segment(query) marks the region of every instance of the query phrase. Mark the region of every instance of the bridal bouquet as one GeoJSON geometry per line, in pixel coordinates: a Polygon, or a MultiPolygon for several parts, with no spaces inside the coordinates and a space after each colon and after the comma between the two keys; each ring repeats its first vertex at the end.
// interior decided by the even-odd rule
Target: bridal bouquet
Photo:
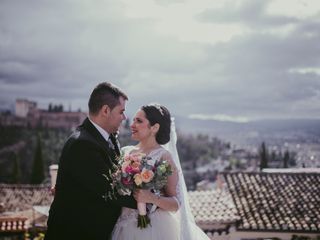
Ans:
{"type": "MultiPolygon", "coordinates": [[[[170,165],[167,161],[163,160],[156,161],[142,153],[128,154],[124,154],[122,153],[118,160],[118,164],[114,166],[114,171],[110,172],[108,180],[111,182],[111,186],[114,192],[116,192],[121,195],[130,195],[134,190],[139,189],[145,189],[152,190],[156,192],[160,191],[166,184],[168,176],[172,174],[172,170],[170,165]]],[[[138,202],[138,222],[137,226],[141,228],[145,228],[150,222],[146,209],[146,204],[138,202]]]]}

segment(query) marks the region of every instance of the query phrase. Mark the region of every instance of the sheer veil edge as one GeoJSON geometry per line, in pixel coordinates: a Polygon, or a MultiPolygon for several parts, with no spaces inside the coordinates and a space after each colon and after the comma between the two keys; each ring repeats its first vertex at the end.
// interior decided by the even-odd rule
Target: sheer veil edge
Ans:
{"type": "Polygon", "coordinates": [[[188,198],[188,194],[183,174],[179,157],[176,146],[177,141],[177,137],[175,123],[174,118],[171,118],[171,122],[170,141],[166,144],[162,146],[171,153],[174,162],[177,168],[178,172],[178,177],[179,179],[177,185],[177,197],[180,204],[180,209],[176,212],[180,227],[180,232],[181,240],[209,240],[210,238],[196,225],[194,217],[192,214],[188,198]]]}

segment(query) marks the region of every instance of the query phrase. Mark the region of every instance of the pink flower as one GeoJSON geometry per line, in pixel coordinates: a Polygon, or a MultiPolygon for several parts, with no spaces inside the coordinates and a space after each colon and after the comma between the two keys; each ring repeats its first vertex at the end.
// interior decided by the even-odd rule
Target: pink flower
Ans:
{"type": "Polygon", "coordinates": [[[138,172],[140,172],[140,164],[141,166],[140,161],[138,161],[140,162],[136,161],[132,163],[131,166],[133,171],[137,173],[138,172]]]}
{"type": "Polygon", "coordinates": [[[143,182],[147,183],[151,181],[153,179],[154,173],[152,171],[145,168],[144,168],[141,173],[141,177],[143,182]]]}
{"type": "Polygon", "coordinates": [[[123,173],[128,173],[127,170],[127,169],[130,165],[130,161],[126,161],[122,164],[121,169],[123,173]]]}
{"type": "Polygon", "coordinates": [[[131,185],[132,183],[132,182],[130,178],[122,178],[121,180],[124,185],[131,185]]]}
{"type": "MultiPolygon", "coordinates": [[[[164,187],[167,182],[168,176],[172,174],[172,171],[169,164],[165,161],[161,161],[157,162],[156,160],[146,156],[145,154],[137,153],[133,154],[122,155],[118,160],[118,165],[115,166],[115,171],[111,174],[112,180],[111,187],[115,190],[121,195],[127,195],[131,193],[136,189],[151,189],[156,186],[156,190],[160,190],[164,187]],[[159,172],[160,170],[161,174],[154,174],[159,172]]],[[[138,206],[143,204],[142,210],[144,210],[142,213],[139,209],[138,227],[143,228],[147,226],[150,221],[146,213],[146,208],[145,203],[139,203],[138,201],[138,206]]]]}

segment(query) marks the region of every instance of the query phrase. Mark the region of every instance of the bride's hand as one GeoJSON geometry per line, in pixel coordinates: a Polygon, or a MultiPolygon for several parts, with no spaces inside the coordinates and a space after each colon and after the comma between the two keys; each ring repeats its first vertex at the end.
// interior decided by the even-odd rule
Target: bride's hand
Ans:
{"type": "Polygon", "coordinates": [[[139,189],[134,192],[134,198],[135,198],[137,202],[150,203],[154,203],[157,198],[156,195],[149,190],[148,190],[139,189]]]}

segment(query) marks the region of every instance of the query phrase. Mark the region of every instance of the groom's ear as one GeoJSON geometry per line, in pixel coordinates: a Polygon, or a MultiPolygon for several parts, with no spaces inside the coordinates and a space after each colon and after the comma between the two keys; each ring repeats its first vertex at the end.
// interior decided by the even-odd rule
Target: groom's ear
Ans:
{"type": "Polygon", "coordinates": [[[102,106],[101,111],[103,115],[108,115],[111,111],[110,107],[106,104],[102,106]]]}

